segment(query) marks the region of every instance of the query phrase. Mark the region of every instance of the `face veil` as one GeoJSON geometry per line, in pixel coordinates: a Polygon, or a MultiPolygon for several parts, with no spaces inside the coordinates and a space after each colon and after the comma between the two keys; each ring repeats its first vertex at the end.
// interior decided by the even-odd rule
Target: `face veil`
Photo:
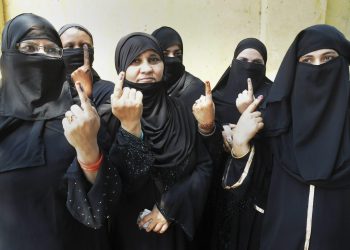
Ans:
{"type": "Polygon", "coordinates": [[[265,93],[269,87],[271,82],[265,75],[266,69],[267,53],[265,45],[257,39],[253,38],[246,38],[238,44],[234,52],[234,56],[231,65],[224,73],[218,83],[213,90],[213,99],[216,106],[216,118],[221,123],[237,123],[240,116],[240,114],[235,105],[235,101],[238,96],[238,94],[247,89],[247,78],[251,78],[254,90],[254,94],[257,96],[261,94],[266,95],[265,93]],[[264,65],[237,60],[237,56],[245,49],[255,49],[260,53],[264,60],[264,65]]]}
{"type": "Polygon", "coordinates": [[[349,77],[350,43],[336,28],[326,25],[314,25],[300,32],[285,55],[276,77],[275,82],[266,101],[264,115],[266,136],[279,136],[283,146],[279,151],[279,156],[288,172],[305,182],[321,185],[344,185],[340,181],[332,182],[336,179],[342,179],[349,169],[346,162],[350,159],[350,137],[348,131],[350,127],[349,100],[350,96],[349,77]],[[322,65],[310,65],[298,61],[301,56],[320,49],[334,49],[340,56],[322,65]]]}
{"type": "Polygon", "coordinates": [[[2,35],[2,47],[1,66],[2,80],[0,94],[0,116],[14,117],[25,120],[42,120],[54,118],[63,115],[69,107],[71,103],[71,99],[68,88],[64,87],[64,75],[63,71],[64,67],[63,62],[61,58],[53,58],[40,54],[26,55],[19,52],[16,47],[19,42],[31,39],[47,39],[62,48],[59,37],[53,26],[45,19],[33,14],[22,14],[7,22],[2,35]]]}

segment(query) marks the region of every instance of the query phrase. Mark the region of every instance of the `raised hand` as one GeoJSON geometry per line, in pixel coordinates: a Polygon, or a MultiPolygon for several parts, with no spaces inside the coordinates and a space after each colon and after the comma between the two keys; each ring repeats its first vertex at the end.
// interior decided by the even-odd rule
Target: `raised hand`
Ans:
{"type": "Polygon", "coordinates": [[[247,81],[248,89],[239,94],[236,100],[236,106],[239,112],[242,114],[246,109],[254,100],[254,94],[252,82],[250,78],[248,78],[247,81]]]}
{"type": "Polygon", "coordinates": [[[119,79],[115,85],[114,92],[111,96],[112,113],[120,120],[122,128],[135,136],[140,137],[142,132],[141,129],[141,120],[143,108],[143,104],[142,102],[143,96],[141,92],[136,90],[132,88],[131,89],[127,87],[123,88],[123,84],[125,75],[124,71],[119,74],[119,79]]]}
{"type": "Polygon", "coordinates": [[[252,102],[246,109],[243,113],[238,121],[236,126],[232,130],[233,135],[232,144],[232,151],[231,149],[232,154],[238,157],[243,155],[248,152],[250,148],[249,145],[250,140],[262,129],[264,125],[263,120],[261,116],[261,112],[257,111],[256,110],[263,99],[263,96],[260,96],[252,102]]]}
{"type": "Polygon", "coordinates": [[[62,122],[65,136],[68,141],[75,149],[77,153],[77,157],[79,161],[87,165],[96,163],[99,159],[100,154],[99,149],[97,142],[97,136],[100,126],[100,118],[95,108],[91,104],[89,99],[78,81],[75,85],[81,102],[81,106],[76,105],[72,105],[70,110],[66,112],[65,117],[62,122]]]}
{"type": "Polygon", "coordinates": [[[163,233],[167,230],[170,224],[161,213],[157,207],[156,205],[155,205],[150,213],[142,218],[139,222],[138,224],[139,228],[143,228],[143,226],[145,223],[149,223],[149,225],[144,229],[148,232],[152,232],[151,231],[162,234],[163,233]]]}
{"type": "Polygon", "coordinates": [[[84,56],[84,62],[83,66],[82,66],[77,69],[71,74],[71,78],[73,79],[74,83],[79,82],[80,82],[87,96],[90,97],[92,96],[93,84],[92,74],[91,69],[89,55],[88,47],[85,43],[83,46],[84,56]]]}
{"type": "Polygon", "coordinates": [[[211,133],[214,127],[215,113],[215,106],[213,102],[212,97],[210,82],[206,80],[205,85],[205,96],[201,95],[201,96],[194,104],[192,108],[192,111],[198,123],[198,126],[201,132],[206,134],[211,133]]]}

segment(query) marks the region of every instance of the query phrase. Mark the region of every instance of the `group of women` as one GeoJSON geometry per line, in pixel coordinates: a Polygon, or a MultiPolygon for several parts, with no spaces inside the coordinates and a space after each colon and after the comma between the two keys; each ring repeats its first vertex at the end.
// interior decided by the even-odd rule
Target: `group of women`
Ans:
{"type": "Polygon", "coordinates": [[[122,37],[117,44],[115,54],[115,66],[118,76],[115,84],[101,79],[93,67],[94,50],[92,34],[80,24],[67,24],[57,32],[47,20],[34,14],[22,14],[6,22],[2,35],[0,114],[0,249],[68,250],[73,249],[116,250],[251,249],[274,250],[349,249],[350,239],[347,235],[350,225],[350,200],[350,151],[349,80],[350,42],[336,28],[326,25],[315,25],[300,32],[288,50],[273,83],[265,76],[267,52],[263,43],[253,38],[244,39],[237,45],[232,62],[214,89],[186,71],[183,62],[183,43],[180,35],[170,27],[162,27],[150,34],[135,32],[122,37]]]}

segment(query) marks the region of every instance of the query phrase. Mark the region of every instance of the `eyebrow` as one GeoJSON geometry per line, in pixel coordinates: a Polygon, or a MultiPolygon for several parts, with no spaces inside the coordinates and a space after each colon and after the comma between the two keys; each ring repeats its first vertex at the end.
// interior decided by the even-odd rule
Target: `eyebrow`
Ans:
{"type": "Polygon", "coordinates": [[[330,55],[334,55],[338,54],[334,51],[330,51],[325,53],[324,52],[323,56],[330,55]]]}

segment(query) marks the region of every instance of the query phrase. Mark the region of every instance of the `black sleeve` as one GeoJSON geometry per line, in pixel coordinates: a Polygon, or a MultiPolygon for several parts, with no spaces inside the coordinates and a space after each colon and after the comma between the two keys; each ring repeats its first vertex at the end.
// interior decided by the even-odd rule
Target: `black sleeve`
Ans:
{"type": "Polygon", "coordinates": [[[197,156],[194,169],[192,173],[181,181],[177,183],[161,196],[160,202],[157,203],[158,208],[166,218],[174,223],[178,223],[190,239],[194,237],[195,230],[201,218],[204,208],[209,188],[212,171],[212,163],[206,149],[201,140],[199,134],[197,137],[196,152],[197,156]]]}
{"type": "Polygon", "coordinates": [[[217,166],[220,160],[226,153],[224,150],[223,145],[223,141],[221,125],[220,124],[216,122],[215,125],[214,131],[210,134],[209,135],[205,135],[201,134],[201,136],[205,146],[207,149],[213,161],[213,166],[217,166]]]}
{"type": "MultiPolygon", "coordinates": [[[[153,157],[147,146],[138,138],[130,134],[121,128],[119,128],[114,142],[108,153],[104,153],[104,159],[94,184],[92,186],[87,180],[76,159],[72,164],[68,170],[66,175],[68,184],[68,188],[67,207],[73,217],[85,225],[94,228],[100,228],[110,216],[122,191],[121,180],[121,175],[123,179],[123,191],[127,189],[138,177],[144,173],[142,168],[139,172],[138,167],[144,168],[147,170],[153,161],[153,157]]],[[[100,147],[102,151],[107,146],[100,147]]]]}
{"type": "Polygon", "coordinates": [[[119,132],[117,133],[116,140],[110,152],[111,162],[116,166],[121,177],[123,182],[123,192],[132,192],[142,187],[146,179],[150,177],[150,170],[152,163],[153,165],[154,158],[149,146],[145,141],[138,138],[124,130],[125,129],[120,128],[119,132]]]}
{"type": "Polygon", "coordinates": [[[101,227],[110,216],[111,210],[118,198],[121,192],[121,183],[119,175],[116,168],[111,163],[108,158],[108,154],[104,153],[104,158],[99,170],[94,184],[92,185],[87,181],[83,172],[81,169],[79,164],[76,158],[66,173],[66,177],[68,186],[68,192],[66,206],[74,218],[85,225],[96,229],[101,227]]]}
{"type": "Polygon", "coordinates": [[[252,147],[249,153],[243,157],[238,159],[237,158],[229,157],[225,163],[225,166],[222,180],[222,184],[223,188],[228,190],[233,191],[238,199],[244,197],[251,182],[252,177],[253,173],[253,160],[256,148],[252,147]]]}

